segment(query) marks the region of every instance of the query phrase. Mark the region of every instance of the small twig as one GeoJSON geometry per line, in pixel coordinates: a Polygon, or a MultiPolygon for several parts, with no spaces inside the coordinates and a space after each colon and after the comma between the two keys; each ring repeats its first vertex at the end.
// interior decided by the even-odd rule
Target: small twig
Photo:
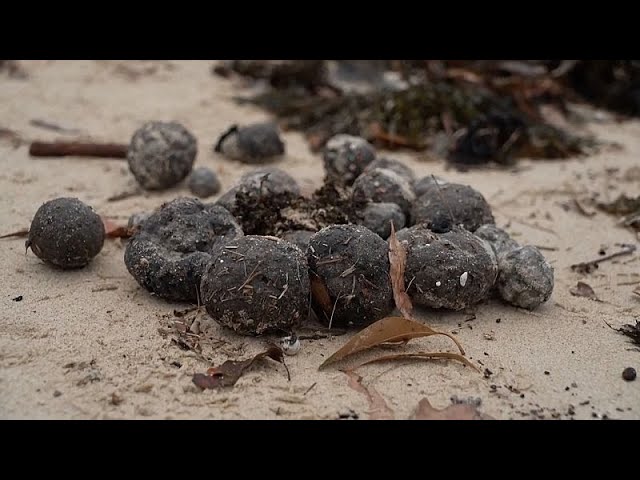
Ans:
{"type": "Polygon", "coordinates": [[[54,123],[43,120],[38,119],[34,119],[28,122],[33,126],[61,133],[70,134],[77,134],[81,133],[81,130],[73,128],[66,128],[58,125],[54,123]]]}
{"type": "Polygon", "coordinates": [[[262,272],[256,272],[257,269],[261,263],[261,261],[259,261],[254,268],[249,276],[245,281],[243,284],[235,289],[239,291],[243,288],[258,275],[262,272]]]}
{"type": "Polygon", "coordinates": [[[341,292],[339,292],[337,297],[336,298],[329,321],[329,323],[328,328],[331,329],[332,325],[332,323],[335,312],[336,307],[338,302],[340,298],[341,292]]]}
{"type": "Polygon", "coordinates": [[[24,237],[28,236],[29,232],[29,228],[25,228],[11,233],[0,236],[0,239],[8,238],[13,237],[24,237]]]}
{"type": "Polygon", "coordinates": [[[317,382],[315,382],[304,392],[303,396],[307,396],[305,395],[310,392],[317,384],[317,382]]]}
{"type": "Polygon", "coordinates": [[[558,249],[557,247],[547,246],[537,245],[533,245],[540,250],[553,251],[557,251],[558,249]]]}
{"type": "Polygon", "coordinates": [[[30,144],[29,155],[36,157],[49,157],[78,156],[108,158],[116,158],[121,159],[127,156],[128,145],[124,144],[106,144],[94,143],[72,142],[36,142],[30,144]]]}
{"type": "Polygon", "coordinates": [[[136,190],[131,190],[119,193],[109,197],[107,199],[108,202],[113,202],[122,200],[136,196],[141,194],[143,192],[139,189],[134,189],[136,190]]]}
{"type": "Polygon", "coordinates": [[[571,265],[571,269],[575,271],[585,272],[589,272],[593,268],[597,267],[598,264],[612,259],[621,256],[630,254],[636,251],[636,245],[620,245],[624,248],[619,251],[587,262],[583,262],[576,264],[571,265]]]}
{"type": "Polygon", "coordinates": [[[436,186],[441,200],[447,209],[450,217],[452,227],[454,224],[455,226],[455,219],[452,211],[449,205],[445,200],[443,195],[442,194],[441,189],[439,183],[434,175],[432,174],[431,176],[436,186]]]}
{"type": "Polygon", "coordinates": [[[345,259],[342,257],[336,257],[338,258],[324,260],[317,262],[316,265],[319,266],[327,264],[336,263],[341,261],[345,259]]]}

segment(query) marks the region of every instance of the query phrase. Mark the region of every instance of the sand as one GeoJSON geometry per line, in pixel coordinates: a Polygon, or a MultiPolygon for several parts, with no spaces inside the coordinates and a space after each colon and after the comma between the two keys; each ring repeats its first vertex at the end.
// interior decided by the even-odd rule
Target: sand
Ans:
{"type": "MultiPolygon", "coordinates": [[[[396,419],[408,418],[425,396],[437,409],[449,406],[451,397],[480,399],[480,411],[497,419],[574,418],[640,419],[640,380],[626,382],[620,377],[625,366],[640,369],[640,354],[624,336],[607,327],[631,323],[638,317],[640,298],[632,293],[640,279],[638,253],[604,263],[590,276],[572,272],[569,265],[598,257],[598,250],[616,251],[616,243],[639,243],[635,234],[617,225],[616,219],[599,212],[591,217],[580,215],[570,203],[576,195],[599,193],[601,198],[614,199],[619,193],[640,194],[640,121],[617,123],[601,118],[584,127],[603,140],[620,143],[622,149],[609,148],[586,158],[558,161],[521,161],[515,170],[448,171],[443,162],[415,154],[393,153],[422,175],[433,174],[474,186],[491,202],[499,226],[506,228],[518,241],[545,247],[544,253],[556,269],[553,298],[532,313],[493,300],[477,305],[473,321],[468,312],[418,311],[419,318],[438,329],[455,332],[471,359],[486,375],[450,361],[375,364],[358,369],[364,383],[381,393],[396,419]],[[592,285],[600,301],[572,296],[569,291],[580,279],[592,285]]],[[[334,368],[318,371],[319,363],[346,342],[350,335],[304,341],[300,354],[286,359],[292,381],[280,364],[264,362],[246,373],[231,390],[200,392],[191,382],[192,375],[212,366],[192,352],[180,349],[163,330],[173,310],[186,307],[156,299],[140,288],[124,267],[122,240],[109,240],[89,267],[75,271],[54,270],[24,250],[24,239],[4,239],[0,241],[0,296],[0,418],[61,419],[151,418],[156,419],[335,419],[341,416],[376,417],[365,395],[349,387],[347,375],[334,368]]],[[[21,63],[29,78],[17,79],[0,72],[0,126],[15,131],[25,139],[50,140],[75,137],[32,126],[29,121],[38,119],[81,130],[84,135],[95,140],[127,143],[135,129],[150,119],[182,122],[199,140],[198,164],[215,168],[225,188],[252,167],[224,159],[210,150],[217,136],[231,124],[267,119],[269,115],[251,106],[237,106],[230,97],[243,92],[238,84],[210,75],[211,62],[30,61],[21,63]]],[[[59,196],[74,196],[93,206],[98,213],[124,223],[131,213],[154,208],[177,196],[190,194],[184,184],[167,191],[110,202],[106,199],[135,185],[124,161],[81,158],[30,159],[26,142],[16,148],[6,137],[0,143],[0,234],[26,227],[41,203],[59,196]]],[[[217,364],[229,359],[243,359],[262,350],[270,338],[245,338],[227,332],[202,316],[202,330],[218,341],[202,350],[217,364]]],[[[321,183],[321,157],[310,153],[301,134],[286,132],[287,156],[276,164],[298,178],[307,193],[321,183]]],[[[407,351],[452,349],[445,338],[412,340],[407,351]]]]}

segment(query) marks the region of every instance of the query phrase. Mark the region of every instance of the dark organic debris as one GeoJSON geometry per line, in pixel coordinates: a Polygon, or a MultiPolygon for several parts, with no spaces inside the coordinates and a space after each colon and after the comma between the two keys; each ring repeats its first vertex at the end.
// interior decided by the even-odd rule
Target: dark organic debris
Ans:
{"type": "Polygon", "coordinates": [[[570,292],[573,296],[584,297],[588,298],[592,300],[599,301],[599,300],[591,286],[584,282],[579,281],[576,286],[570,288],[570,292]]]}
{"type": "Polygon", "coordinates": [[[635,325],[629,324],[623,324],[621,328],[616,328],[612,327],[607,323],[608,326],[614,330],[624,335],[628,336],[635,345],[640,346],[640,321],[636,321],[635,325]]]}
{"type": "MultiPolygon", "coordinates": [[[[286,366],[284,362],[284,353],[278,346],[271,346],[266,350],[249,359],[240,361],[228,360],[218,367],[213,367],[208,369],[206,374],[197,373],[193,376],[192,380],[195,385],[203,389],[214,389],[233,386],[240,379],[244,372],[252,366],[256,362],[264,358],[270,358],[286,366]]],[[[288,379],[290,380],[289,370],[287,370],[288,379]]]]}
{"type": "Polygon", "coordinates": [[[479,412],[476,405],[468,403],[455,403],[441,410],[436,409],[432,406],[427,398],[423,398],[419,403],[411,418],[414,420],[493,420],[493,418],[485,414],[479,412]]]}
{"type": "Polygon", "coordinates": [[[105,229],[105,234],[107,238],[128,238],[132,236],[136,231],[136,227],[131,227],[117,224],[105,217],[102,217],[102,221],[105,229]]]}
{"type": "Polygon", "coordinates": [[[275,82],[274,69],[265,67],[270,61],[244,61],[243,68],[231,68],[238,73],[254,78],[269,78],[273,88],[264,90],[250,98],[239,98],[238,102],[249,102],[262,106],[282,119],[284,127],[302,130],[306,135],[312,149],[317,150],[336,134],[357,135],[383,147],[422,149],[433,147],[437,136],[446,132],[450,160],[471,164],[488,162],[509,163],[515,158],[526,156],[537,158],[563,158],[584,152],[594,144],[590,138],[576,136],[546,121],[541,106],[552,106],[561,112],[567,112],[566,99],[577,99],[570,80],[574,79],[575,64],[568,62],[447,61],[414,61],[384,60],[375,61],[337,61],[315,61],[314,69],[305,71],[316,75],[315,81],[306,76],[304,81],[275,82]],[[517,69],[504,66],[518,63],[517,69]],[[531,77],[532,70],[540,73],[531,77]],[[559,65],[574,65],[570,68],[559,65]]]}
{"type": "Polygon", "coordinates": [[[17,296],[13,298],[12,297],[12,301],[17,302],[19,302],[23,300],[23,295],[18,295],[20,296],[17,296]]]}
{"type": "Polygon", "coordinates": [[[620,251],[601,257],[594,259],[594,260],[571,265],[571,269],[576,272],[582,274],[587,274],[592,272],[597,269],[600,263],[610,260],[617,257],[631,254],[636,251],[636,246],[631,244],[619,244],[622,248],[620,251]]]}
{"type": "Polygon", "coordinates": [[[49,121],[38,119],[32,119],[29,123],[33,126],[48,130],[54,131],[58,133],[69,134],[77,134],[81,133],[81,130],[73,128],[64,127],[49,121]]]}

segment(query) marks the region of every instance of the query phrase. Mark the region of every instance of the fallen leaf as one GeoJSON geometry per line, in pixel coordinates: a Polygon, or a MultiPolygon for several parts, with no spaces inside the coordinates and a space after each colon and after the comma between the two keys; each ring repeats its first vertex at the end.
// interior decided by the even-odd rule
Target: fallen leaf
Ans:
{"type": "Polygon", "coordinates": [[[462,355],[456,353],[442,352],[419,352],[415,353],[404,353],[388,355],[371,359],[371,360],[366,361],[353,368],[353,370],[369,364],[393,360],[411,360],[415,359],[420,360],[425,360],[441,358],[457,360],[466,365],[479,372],[480,370],[462,355]]]}
{"type": "Polygon", "coordinates": [[[332,302],[326,286],[320,277],[312,272],[310,272],[310,286],[313,299],[322,309],[328,316],[331,313],[333,308],[333,302],[332,302]]]}
{"type": "Polygon", "coordinates": [[[368,414],[370,420],[394,420],[394,412],[390,409],[385,400],[380,393],[376,391],[374,387],[370,386],[366,386],[362,384],[362,377],[351,370],[342,371],[348,376],[348,386],[358,392],[366,395],[369,403],[369,410],[368,414]]]}
{"type": "MultiPolygon", "coordinates": [[[[203,389],[213,389],[232,386],[236,383],[246,370],[259,360],[268,357],[283,364],[285,367],[283,350],[276,346],[270,346],[268,349],[247,360],[238,361],[228,360],[218,367],[213,367],[208,369],[206,374],[197,373],[193,376],[192,380],[195,385],[203,389]]],[[[288,368],[287,373],[289,377],[288,368]]]]}
{"type": "Polygon", "coordinates": [[[320,369],[330,364],[343,359],[348,356],[374,347],[384,343],[391,343],[406,342],[414,338],[431,336],[432,335],[443,335],[452,339],[459,349],[461,354],[464,355],[464,350],[457,340],[448,333],[435,331],[426,325],[403,317],[386,317],[372,324],[355,335],[341,348],[323,362],[320,369]]]}
{"type": "Polygon", "coordinates": [[[406,251],[403,245],[398,241],[393,223],[391,221],[391,233],[388,241],[389,245],[390,274],[394,298],[398,310],[407,318],[411,318],[412,314],[413,306],[409,296],[406,292],[404,279],[406,264],[406,251]]]}
{"type": "Polygon", "coordinates": [[[25,228],[17,231],[6,234],[0,236],[0,239],[8,238],[13,237],[24,237],[28,236],[29,232],[29,228],[25,228]]]}
{"type": "Polygon", "coordinates": [[[114,222],[104,217],[101,217],[105,230],[106,238],[127,238],[131,237],[134,232],[133,229],[130,229],[125,226],[118,225],[114,222]]]}
{"type": "Polygon", "coordinates": [[[570,293],[574,296],[581,297],[585,297],[595,301],[599,301],[595,293],[595,292],[591,286],[584,282],[579,281],[576,286],[570,288],[570,293]]]}
{"type": "Polygon", "coordinates": [[[474,405],[468,404],[453,404],[441,410],[434,408],[430,403],[427,398],[423,398],[419,403],[410,419],[417,420],[493,420],[493,417],[480,413],[474,405]]]}

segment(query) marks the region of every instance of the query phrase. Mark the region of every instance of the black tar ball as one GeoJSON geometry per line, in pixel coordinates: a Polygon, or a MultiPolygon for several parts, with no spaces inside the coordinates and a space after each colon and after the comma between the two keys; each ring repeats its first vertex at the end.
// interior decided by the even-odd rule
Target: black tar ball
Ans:
{"type": "Polygon", "coordinates": [[[185,178],[191,171],[197,152],[197,140],[186,128],[176,122],[148,122],[134,133],[129,146],[127,157],[130,170],[140,185],[147,190],[154,190],[165,189],[175,185],[185,178]]]}
{"type": "Polygon", "coordinates": [[[327,141],[323,155],[324,166],[327,178],[340,185],[351,185],[355,180],[375,158],[375,150],[373,146],[363,138],[344,134],[338,134],[327,141]]]}
{"type": "Polygon", "coordinates": [[[470,306],[486,298],[494,285],[498,272],[498,266],[495,254],[489,244],[461,227],[454,227],[451,231],[441,234],[435,233],[422,224],[398,232],[397,237],[406,249],[407,257],[405,275],[405,284],[409,285],[408,293],[416,304],[434,308],[444,308],[460,310],[470,306]]]}
{"type": "Polygon", "coordinates": [[[435,183],[424,188],[424,193],[416,199],[411,210],[411,219],[414,224],[424,224],[428,227],[435,225],[439,226],[449,223],[456,225],[462,225],[468,230],[472,232],[482,225],[495,223],[490,206],[480,192],[469,186],[451,183],[440,185],[435,183]]]}
{"type": "Polygon", "coordinates": [[[101,250],[104,244],[105,230],[101,218],[87,205],[76,198],[58,198],[47,202],[38,209],[31,223],[26,248],[31,248],[35,255],[47,263],[66,269],[79,268],[88,264],[101,250]]]}
{"type": "Polygon", "coordinates": [[[221,185],[217,175],[214,171],[206,167],[198,167],[192,171],[188,181],[188,187],[193,194],[201,198],[206,198],[216,194],[220,191],[221,185]]]}
{"type": "Polygon", "coordinates": [[[392,170],[383,168],[377,168],[370,171],[366,171],[357,178],[353,185],[353,189],[352,198],[355,206],[359,206],[364,205],[368,202],[379,203],[394,203],[402,209],[403,213],[408,214],[415,199],[415,195],[412,186],[406,178],[392,170]]]}
{"type": "Polygon", "coordinates": [[[194,198],[178,198],[164,205],[144,221],[127,245],[124,259],[128,270],[140,285],[155,295],[170,300],[195,302],[198,297],[197,292],[205,266],[211,259],[211,252],[219,245],[243,235],[242,230],[230,213],[222,207],[211,204],[204,204],[194,198]]]}
{"type": "Polygon", "coordinates": [[[308,271],[304,254],[298,247],[287,241],[273,237],[246,235],[218,248],[202,279],[201,286],[202,299],[210,316],[218,323],[244,335],[258,335],[266,333],[289,333],[308,313],[310,296],[308,271]]]}
{"type": "Polygon", "coordinates": [[[363,226],[349,225],[333,225],[322,229],[311,238],[307,252],[314,303],[320,319],[333,326],[365,326],[387,316],[394,309],[394,303],[389,271],[388,245],[381,237],[363,226]]]}
{"type": "Polygon", "coordinates": [[[401,208],[396,203],[369,203],[362,210],[358,212],[358,223],[366,227],[386,240],[391,234],[391,225],[392,221],[396,231],[404,228],[406,221],[406,217],[401,208]]]}
{"type": "Polygon", "coordinates": [[[416,181],[416,176],[412,169],[398,160],[386,157],[379,157],[374,160],[365,168],[365,172],[371,171],[377,168],[382,168],[392,170],[405,179],[413,186],[416,181]]]}

